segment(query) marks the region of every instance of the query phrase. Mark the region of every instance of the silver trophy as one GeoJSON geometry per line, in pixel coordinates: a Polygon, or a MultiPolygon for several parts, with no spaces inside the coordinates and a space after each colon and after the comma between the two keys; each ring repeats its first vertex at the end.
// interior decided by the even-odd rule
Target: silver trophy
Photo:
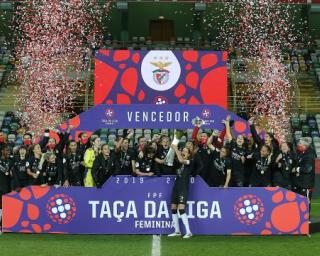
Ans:
{"type": "MultiPolygon", "coordinates": [[[[165,165],[169,166],[173,166],[174,159],[175,157],[175,153],[174,149],[170,148],[165,158],[165,165]]],[[[180,140],[183,136],[184,134],[184,130],[176,130],[174,136],[174,138],[172,142],[173,145],[178,146],[180,140]]]]}
{"type": "Polygon", "coordinates": [[[192,125],[197,126],[195,127],[200,127],[205,124],[205,121],[199,117],[198,116],[193,119],[192,120],[192,125]]]}

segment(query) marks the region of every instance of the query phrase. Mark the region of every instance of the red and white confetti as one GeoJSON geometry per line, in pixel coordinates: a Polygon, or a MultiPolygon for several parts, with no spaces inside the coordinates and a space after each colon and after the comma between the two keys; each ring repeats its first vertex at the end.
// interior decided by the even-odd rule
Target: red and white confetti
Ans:
{"type": "Polygon", "coordinates": [[[108,3],[102,8],[96,1],[82,0],[29,0],[21,2],[16,12],[17,28],[17,40],[16,55],[18,62],[16,69],[16,77],[20,85],[18,100],[19,109],[22,114],[22,122],[38,135],[44,128],[56,126],[61,120],[61,114],[67,112],[79,89],[79,80],[90,64],[87,54],[92,48],[100,45],[102,38],[101,21],[109,7],[108,3]]]}
{"type": "Polygon", "coordinates": [[[240,0],[235,3],[229,3],[217,4],[212,15],[207,15],[204,20],[210,38],[213,24],[217,24],[220,28],[216,38],[218,45],[222,45],[222,49],[240,50],[242,58],[248,58],[256,64],[257,78],[256,82],[252,85],[248,87],[247,98],[253,101],[252,115],[256,115],[266,120],[268,129],[273,132],[281,140],[286,139],[290,131],[289,126],[290,114],[288,110],[288,106],[293,96],[293,85],[290,79],[289,73],[285,65],[281,60],[281,54],[283,49],[291,50],[296,48],[298,43],[305,37],[306,26],[307,22],[299,13],[301,9],[295,5],[291,5],[292,1],[288,0],[288,4],[282,4],[277,1],[271,0],[240,0]]]}

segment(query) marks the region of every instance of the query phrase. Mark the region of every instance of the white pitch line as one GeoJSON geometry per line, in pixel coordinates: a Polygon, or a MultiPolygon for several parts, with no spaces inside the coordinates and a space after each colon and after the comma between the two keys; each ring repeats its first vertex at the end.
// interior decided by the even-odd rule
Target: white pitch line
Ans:
{"type": "Polygon", "coordinates": [[[151,256],[161,256],[161,236],[159,235],[153,235],[152,242],[152,251],[151,256]]]}

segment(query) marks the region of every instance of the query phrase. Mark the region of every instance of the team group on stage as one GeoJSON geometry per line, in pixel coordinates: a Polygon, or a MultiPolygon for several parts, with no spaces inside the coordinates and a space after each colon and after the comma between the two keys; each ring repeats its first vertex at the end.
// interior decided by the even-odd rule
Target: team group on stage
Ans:
{"type": "Polygon", "coordinates": [[[232,131],[232,121],[228,115],[224,123],[225,128],[219,132],[215,130],[210,134],[201,131],[201,122],[196,123],[191,139],[185,143],[178,143],[183,131],[176,130],[173,143],[168,135],[157,134],[148,142],[144,136],[138,137],[138,142],[134,147],[130,147],[130,141],[134,134],[133,130],[123,129],[123,135],[114,141],[115,148],[111,150],[108,144],[101,145],[101,140],[98,135],[93,134],[90,139],[86,133],[81,133],[77,141],[69,140],[70,128],[64,133],[58,133],[60,138],[58,144],[55,138],[49,137],[49,129],[45,133],[43,139],[37,144],[33,144],[33,139],[31,133],[26,133],[23,138],[23,145],[14,151],[1,131],[0,134],[0,146],[1,150],[0,165],[0,196],[14,190],[17,191],[29,185],[52,185],[57,187],[82,186],[100,188],[111,175],[151,176],[176,175],[176,179],[172,194],[171,202],[172,214],[175,230],[171,236],[181,235],[178,223],[179,215],[186,228],[187,233],[184,237],[188,239],[191,235],[185,211],[185,206],[188,198],[189,182],[190,176],[200,175],[209,186],[226,188],[248,186],[257,187],[280,186],[311,198],[311,191],[314,186],[315,172],[315,154],[310,144],[306,141],[300,139],[295,151],[288,142],[278,143],[272,133],[267,133],[263,139],[257,134],[253,118],[249,120],[252,136],[248,138],[242,135],[233,138],[232,131]],[[168,161],[169,155],[175,157],[168,161]]]}

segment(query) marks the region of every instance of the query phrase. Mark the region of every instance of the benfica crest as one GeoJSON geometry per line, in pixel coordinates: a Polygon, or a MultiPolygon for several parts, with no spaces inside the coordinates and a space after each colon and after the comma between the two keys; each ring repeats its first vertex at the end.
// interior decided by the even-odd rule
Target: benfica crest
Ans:
{"type": "Polygon", "coordinates": [[[171,62],[165,62],[167,63],[159,62],[152,62],[149,64],[151,64],[157,67],[159,69],[154,70],[153,73],[153,78],[154,82],[160,85],[163,85],[167,83],[169,79],[170,71],[166,69],[165,68],[170,65],[171,65],[171,62]]]}

